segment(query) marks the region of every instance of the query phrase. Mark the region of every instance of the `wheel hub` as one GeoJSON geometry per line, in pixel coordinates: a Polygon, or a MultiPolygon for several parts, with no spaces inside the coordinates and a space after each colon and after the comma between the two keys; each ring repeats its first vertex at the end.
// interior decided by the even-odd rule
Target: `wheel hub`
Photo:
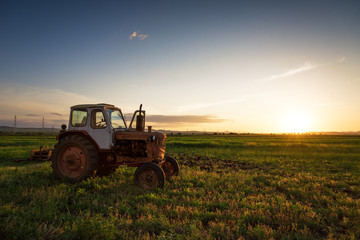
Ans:
{"type": "Polygon", "coordinates": [[[146,171],[142,174],[139,177],[139,181],[140,185],[146,189],[153,189],[158,183],[158,179],[156,173],[154,171],[150,170],[151,171],[146,171]]]}
{"type": "Polygon", "coordinates": [[[80,168],[81,164],[81,156],[82,152],[78,153],[80,152],[72,151],[72,150],[70,147],[67,152],[65,154],[65,160],[64,158],[66,168],[70,169],[68,170],[74,171],[80,168]]]}
{"type": "Polygon", "coordinates": [[[80,147],[74,146],[70,146],[65,149],[61,155],[61,159],[59,163],[60,165],[60,169],[63,173],[65,176],[72,177],[76,177],[80,175],[83,171],[86,163],[85,158],[84,152],[83,151],[80,147]]]}

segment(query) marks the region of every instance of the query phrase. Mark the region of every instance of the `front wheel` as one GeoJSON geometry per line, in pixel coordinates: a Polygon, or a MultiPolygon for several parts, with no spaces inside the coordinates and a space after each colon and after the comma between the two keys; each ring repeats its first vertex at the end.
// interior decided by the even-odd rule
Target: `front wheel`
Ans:
{"type": "Polygon", "coordinates": [[[165,156],[165,161],[162,166],[162,167],[164,171],[166,176],[167,181],[168,180],[173,176],[177,176],[179,172],[179,165],[177,161],[173,158],[168,156],[165,156]]]}
{"type": "Polygon", "coordinates": [[[158,187],[163,188],[165,180],[165,174],[163,170],[156,164],[151,162],[147,163],[145,163],[139,166],[136,170],[134,175],[134,179],[136,184],[144,189],[148,190],[152,190],[158,187]]]}

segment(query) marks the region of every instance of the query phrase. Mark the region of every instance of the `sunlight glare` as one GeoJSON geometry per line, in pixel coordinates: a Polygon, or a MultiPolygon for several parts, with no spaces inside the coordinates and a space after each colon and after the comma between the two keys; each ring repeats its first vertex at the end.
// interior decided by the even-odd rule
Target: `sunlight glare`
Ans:
{"type": "Polygon", "coordinates": [[[307,131],[309,131],[310,119],[306,114],[299,112],[292,112],[288,114],[287,114],[284,120],[284,127],[285,132],[298,133],[303,133],[307,131]]]}

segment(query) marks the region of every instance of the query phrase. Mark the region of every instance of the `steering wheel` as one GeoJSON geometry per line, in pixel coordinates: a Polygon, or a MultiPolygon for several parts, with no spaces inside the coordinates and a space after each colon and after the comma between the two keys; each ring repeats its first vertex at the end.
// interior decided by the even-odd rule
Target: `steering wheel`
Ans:
{"type": "Polygon", "coordinates": [[[101,121],[96,122],[96,127],[97,127],[101,128],[105,126],[106,122],[105,123],[104,119],[99,120],[101,121]]]}

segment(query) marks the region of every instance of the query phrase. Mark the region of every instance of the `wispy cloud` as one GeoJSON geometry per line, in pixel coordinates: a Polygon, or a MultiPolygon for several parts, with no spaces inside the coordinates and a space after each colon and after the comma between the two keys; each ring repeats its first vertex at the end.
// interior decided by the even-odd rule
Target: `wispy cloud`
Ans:
{"type": "Polygon", "coordinates": [[[137,37],[137,33],[135,30],[129,37],[130,40],[134,40],[132,39],[137,37]]]}
{"type": "Polygon", "coordinates": [[[301,66],[297,68],[291,69],[282,73],[268,77],[260,80],[263,81],[273,81],[275,80],[284,78],[292,76],[298,74],[308,71],[309,71],[318,67],[318,65],[314,65],[309,63],[306,63],[301,66]]]}
{"type": "MultiPolygon", "coordinates": [[[[151,125],[158,127],[182,127],[187,126],[208,123],[216,123],[214,124],[225,122],[230,120],[228,119],[219,118],[219,117],[215,115],[147,115],[146,117],[146,121],[147,123],[151,123],[151,125]]],[[[129,125],[132,118],[133,114],[134,113],[126,113],[124,117],[127,121],[129,125]]]]}
{"type": "Polygon", "coordinates": [[[336,62],[340,63],[344,62],[346,59],[347,58],[343,57],[341,58],[336,62]]]}
{"type": "Polygon", "coordinates": [[[49,113],[49,114],[57,116],[64,116],[62,114],[54,112],[53,112],[49,113]]]}
{"type": "Polygon", "coordinates": [[[333,106],[340,105],[340,102],[332,102],[328,103],[324,103],[318,104],[318,106],[323,107],[333,106]]]}
{"type": "Polygon", "coordinates": [[[147,117],[148,122],[163,123],[218,123],[226,121],[226,119],[221,119],[214,115],[151,115],[147,117]]]}
{"type": "Polygon", "coordinates": [[[138,37],[142,40],[143,40],[148,37],[148,34],[139,34],[138,37]]]}
{"type": "Polygon", "coordinates": [[[136,38],[140,38],[138,39],[142,40],[146,39],[149,35],[147,34],[141,34],[136,31],[134,31],[129,37],[130,40],[132,40],[136,38]]]}
{"type": "Polygon", "coordinates": [[[0,119],[5,120],[12,120],[16,114],[18,121],[27,122],[34,121],[34,118],[44,116],[46,124],[58,123],[56,121],[66,122],[68,118],[67,114],[69,113],[69,107],[76,104],[93,102],[97,102],[96,100],[85,96],[69,92],[67,92],[57,89],[53,89],[16,84],[4,84],[0,83],[0,119]]]}
{"type": "Polygon", "coordinates": [[[183,112],[186,111],[199,109],[206,108],[218,105],[233,103],[237,102],[240,100],[238,99],[234,99],[230,100],[227,100],[215,102],[209,103],[200,103],[187,105],[179,106],[178,109],[179,112],[183,112]]]}
{"type": "Polygon", "coordinates": [[[216,106],[221,105],[225,105],[233,103],[245,102],[255,98],[257,98],[261,96],[260,94],[255,94],[253,95],[247,95],[232,99],[223,100],[215,102],[205,103],[199,103],[186,105],[180,106],[177,109],[178,112],[185,112],[193,110],[201,109],[216,106]]]}

